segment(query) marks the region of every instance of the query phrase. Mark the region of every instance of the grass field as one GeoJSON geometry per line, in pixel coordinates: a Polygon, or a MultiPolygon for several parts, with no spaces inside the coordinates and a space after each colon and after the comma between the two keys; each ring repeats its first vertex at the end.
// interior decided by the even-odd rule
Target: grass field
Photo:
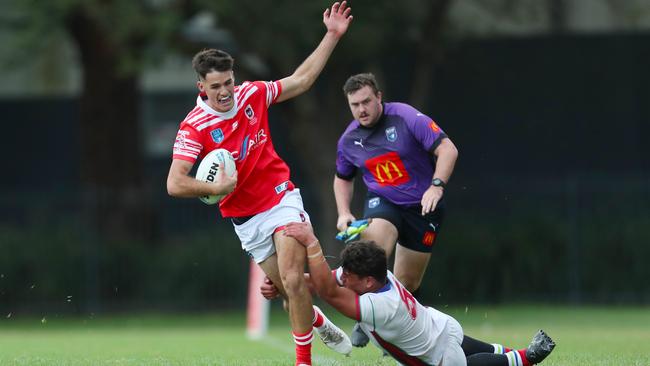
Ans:
{"type": "MultiPolygon", "coordinates": [[[[239,312],[184,316],[151,315],[81,318],[49,316],[42,318],[3,317],[0,321],[0,365],[257,365],[293,365],[293,346],[284,314],[280,311],[273,311],[268,337],[260,341],[247,341],[244,332],[244,314],[239,312]]],[[[482,340],[523,348],[537,329],[543,328],[556,340],[557,348],[543,364],[548,366],[603,365],[650,366],[650,308],[556,307],[534,306],[490,307],[477,307],[440,309],[457,318],[463,326],[466,334],[482,340]]],[[[381,357],[381,352],[371,345],[363,349],[355,349],[349,358],[334,353],[325,348],[319,341],[315,341],[314,360],[316,365],[396,365],[391,359],[381,357]]],[[[336,316],[330,308],[323,306],[328,316],[349,332],[353,321],[336,316]]]]}

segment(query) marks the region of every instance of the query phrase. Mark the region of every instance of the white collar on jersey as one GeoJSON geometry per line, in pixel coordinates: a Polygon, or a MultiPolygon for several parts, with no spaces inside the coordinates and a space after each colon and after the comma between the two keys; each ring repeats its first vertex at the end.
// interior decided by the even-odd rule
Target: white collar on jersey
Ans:
{"type": "Polygon", "coordinates": [[[224,112],[219,112],[210,107],[208,103],[205,102],[200,93],[197,97],[197,105],[201,107],[204,110],[209,113],[217,116],[223,120],[228,119],[234,118],[238,111],[237,103],[238,99],[238,92],[233,93],[233,106],[230,111],[224,112]]]}

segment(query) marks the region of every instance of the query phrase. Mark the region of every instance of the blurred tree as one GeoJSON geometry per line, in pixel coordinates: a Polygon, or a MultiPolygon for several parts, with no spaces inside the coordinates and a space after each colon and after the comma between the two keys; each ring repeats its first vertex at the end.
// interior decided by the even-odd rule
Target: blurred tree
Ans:
{"type": "Polygon", "coordinates": [[[152,209],[150,190],[143,183],[144,174],[140,120],[141,91],[139,85],[139,74],[144,66],[159,56],[160,45],[170,40],[180,23],[186,4],[177,1],[83,0],[50,1],[20,1],[15,4],[26,14],[26,43],[32,46],[49,47],[56,39],[53,35],[63,33],[68,35],[76,45],[82,70],[82,83],[80,99],[80,147],[79,156],[81,169],[82,201],[90,219],[103,235],[110,237],[135,237],[150,240],[155,233],[155,215],[152,209]]]}

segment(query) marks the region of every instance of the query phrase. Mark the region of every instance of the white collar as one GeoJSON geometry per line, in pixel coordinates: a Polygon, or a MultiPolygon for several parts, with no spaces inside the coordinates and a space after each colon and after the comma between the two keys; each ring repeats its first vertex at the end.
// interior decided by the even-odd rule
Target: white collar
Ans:
{"type": "Polygon", "coordinates": [[[228,119],[235,117],[238,111],[237,100],[238,92],[233,93],[233,107],[229,111],[225,112],[220,112],[215,110],[207,103],[203,99],[201,93],[197,97],[197,105],[201,107],[204,110],[209,113],[217,116],[223,120],[228,119]]]}

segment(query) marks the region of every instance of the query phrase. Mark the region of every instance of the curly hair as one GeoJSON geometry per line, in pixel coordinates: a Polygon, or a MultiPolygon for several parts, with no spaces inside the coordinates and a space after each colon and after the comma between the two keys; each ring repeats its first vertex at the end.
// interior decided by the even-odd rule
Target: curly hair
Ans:
{"type": "Polygon", "coordinates": [[[382,283],[386,281],[387,271],[387,258],[385,250],[377,245],[374,241],[368,240],[360,240],[347,245],[341,253],[342,268],[361,277],[372,276],[378,281],[382,283]]]}

